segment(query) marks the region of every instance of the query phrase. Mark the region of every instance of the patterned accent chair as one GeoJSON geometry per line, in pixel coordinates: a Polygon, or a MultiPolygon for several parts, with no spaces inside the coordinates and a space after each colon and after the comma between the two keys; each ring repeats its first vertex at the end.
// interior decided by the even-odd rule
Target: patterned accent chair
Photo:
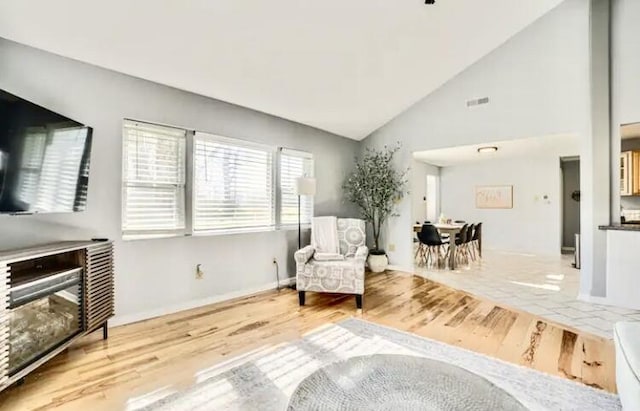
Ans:
{"type": "Polygon", "coordinates": [[[305,303],[305,291],[353,294],[355,295],[357,308],[362,308],[362,296],[364,292],[364,284],[365,262],[368,255],[368,249],[365,244],[365,220],[349,218],[337,218],[337,228],[340,253],[345,260],[319,261],[314,258],[315,249],[311,244],[295,252],[297,289],[299,293],[299,302],[302,307],[305,303]]]}

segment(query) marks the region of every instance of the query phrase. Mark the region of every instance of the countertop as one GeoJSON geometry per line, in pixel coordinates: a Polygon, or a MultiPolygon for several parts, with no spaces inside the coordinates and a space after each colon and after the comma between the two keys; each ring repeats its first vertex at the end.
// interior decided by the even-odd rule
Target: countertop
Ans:
{"type": "Polygon", "coordinates": [[[608,225],[603,225],[599,226],[600,231],[601,230],[609,230],[630,231],[640,231],[640,224],[612,224],[608,225]]]}

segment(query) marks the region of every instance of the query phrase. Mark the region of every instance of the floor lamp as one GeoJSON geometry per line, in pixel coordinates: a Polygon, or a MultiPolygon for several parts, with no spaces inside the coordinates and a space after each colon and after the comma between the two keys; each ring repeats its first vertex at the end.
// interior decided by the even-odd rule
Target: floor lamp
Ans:
{"type": "Polygon", "coordinates": [[[309,177],[301,177],[296,179],[296,193],[298,197],[298,249],[301,249],[301,196],[314,196],[316,192],[316,179],[309,177]]]}

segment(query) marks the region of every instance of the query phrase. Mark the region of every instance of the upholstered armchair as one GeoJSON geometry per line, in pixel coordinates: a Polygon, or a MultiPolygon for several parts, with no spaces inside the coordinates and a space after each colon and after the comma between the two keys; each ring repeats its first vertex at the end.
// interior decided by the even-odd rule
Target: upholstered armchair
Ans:
{"type": "MultiPolygon", "coordinates": [[[[365,223],[362,219],[344,218],[337,218],[335,223],[339,248],[339,254],[331,254],[324,252],[320,252],[321,248],[320,241],[326,241],[326,235],[322,240],[312,231],[312,244],[299,250],[295,254],[297,289],[299,293],[299,302],[302,307],[305,303],[305,291],[353,294],[355,295],[357,308],[362,308],[362,297],[364,293],[364,282],[365,264],[368,254],[368,249],[365,244],[365,223]]],[[[311,230],[316,230],[315,221],[311,230]]]]}

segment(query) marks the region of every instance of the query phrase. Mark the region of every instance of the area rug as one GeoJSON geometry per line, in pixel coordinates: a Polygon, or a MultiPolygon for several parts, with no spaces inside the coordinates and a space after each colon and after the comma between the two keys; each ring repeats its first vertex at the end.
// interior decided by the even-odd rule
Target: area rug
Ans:
{"type": "MultiPolygon", "coordinates": [[[[506,401],[501,409],[556,410],[602,410],[613,411],[622,409],[617,396],[585,385],[512,364],[446,344],[353,318],[334,324],[328,324],[293,342],[263,348],[235,358],[199,373],[196,384],[185,391],[170,393],[163,397],[131,408],[156,411],[209,410],[364,409],[351,403],[332,404],[328,396],[326,402],[301,402],[300,391],[321,395],[327,387],[316,387],[314,382],[306,388],[304,384],[322,372],[330,371],[336,379],[349,377],[343,364],[354,358],[369,365],[381,355],[411,356],[416,363],[429,360],[445,365],[445,378],[467,378],[467,387],[477,396],[498,394],[497,399],[506,401]],[[370,355],[369,361],[360,359],[370,355]],[[456,370],[453,374],[446,365],[456,370]]],[[[423,368],[425,379],[433,369],[432,364],[423,368]]],[[[437,409],[437,402],[432,402],[433,407],[425,408],[416,402],[416,409],[437,409]]],[[[405,367],[415,380],[416,367],[405,367]]],[[[443,386],[424,394],[429,399],[443,386]]],[[[399,372],[396,366],[393,371],[380,378],[395,378],[389,374],[399,372]]],[[[459,384],[447,384],[456,387],[447,389],[460,390],[459,384]]],[[[478,404],[482,407],[483,401],[476,401],[473,405],[478,404]]],[[[480,408],[457,408],[462,409],[484,409],[480,408]]]]}
{"type": "Polygon", "coordinates": [[[461,410],[492,411],[497,410],[526,411],[525,407],[515,398],[483,377],[448,363],[411,355],[385,354],[375,354],[355,357],[333,363],[314,372],[300,383],[292,395],[289,404],[289,409],[298,410],[321,410],[325,409],[342,410],[461,410]]]}

